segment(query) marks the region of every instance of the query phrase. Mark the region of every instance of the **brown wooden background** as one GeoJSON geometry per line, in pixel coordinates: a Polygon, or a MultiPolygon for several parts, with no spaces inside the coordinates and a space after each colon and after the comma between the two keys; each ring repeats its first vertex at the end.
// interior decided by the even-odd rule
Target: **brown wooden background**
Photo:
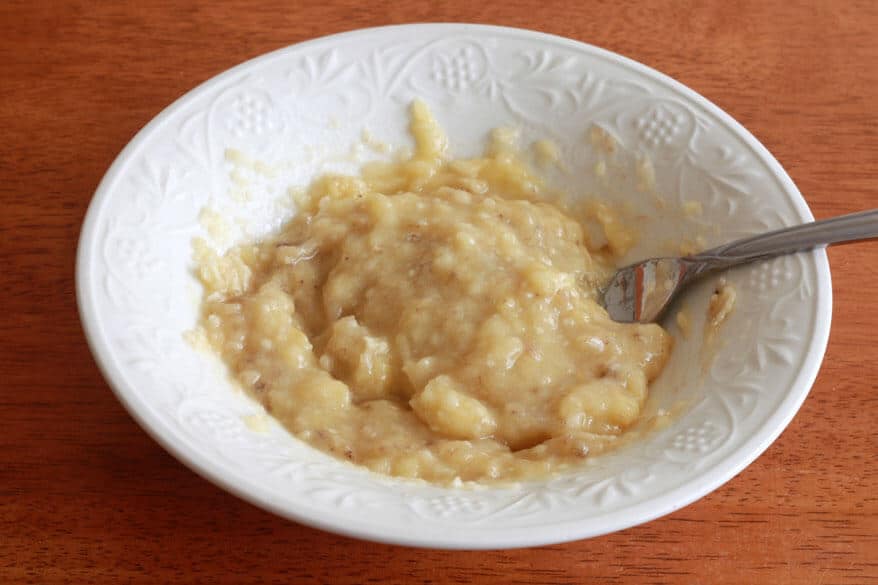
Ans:
{"type": "Polygon", "coordinates": [[[226,494],[177,463],[141,431],[113,397],[86,348],[75,309],[73,275],[76,240],[91,193],[115,155],[141,126],[187,89],[242,60],[305,39],[359,27],[417,21],[471,21],[532,28],[587,41],[629,56],[671,75],[711,99],[748,127],[786,167],[819,218],[878,205],[878,2],[760,0],[695,2],[653,1],[634,3],[558,0],[489,2],[402,0],[382,5],[356,0],[227,2],[219,1],[55,2],[44,0],[0,1],[0,407],[0,583],[163,583],[167,582],[364,583],[772,583],[878,583],[878,474],[876,470],[878,411],[878,242],[831,250],[835,297],[832,335],[824,366],[809,399],[786,432],[758,461],[718,491],[669,517],[604,538],[536,549],[476,553],[413,550],[350,540],[284,521],[226,494]]]}

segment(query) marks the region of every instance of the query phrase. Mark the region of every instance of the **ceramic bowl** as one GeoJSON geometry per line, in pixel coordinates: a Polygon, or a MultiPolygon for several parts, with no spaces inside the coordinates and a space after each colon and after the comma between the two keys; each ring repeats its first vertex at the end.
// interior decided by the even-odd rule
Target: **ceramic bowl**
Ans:
{"type": "Polygon", "coordinates": [[[652,387],[648,408],[673,410],[669,425],[624,448],[593,459],[580,470],[548,480],[501,488],[455,489],[383,477],[329,457],[294,439],[276,424],[250,425],[262,408],[233,387],[217,359],[192,348],[183,337],[196,323],[200,290],[192,274],[191,240],[205,231],[199,216],[205,206],[231,219],[226,244],[275,230],[294,211],[279,203],[287,190],[327,170],[355,170],[357,162],[380,154],[362,144],[365,130],[371,144],[407,145],[407,105],[417,97],[427,102],[449,135],[452,153],[463,157],[481,152],[490,128],[518,127],[523,142],[545,138],[557,144],[565,171],[553,171],[549,179],[575,196],[599,196],[637,211],[640,239],[630,258],[670,251],[687,237],[704,245],[813,219],[807,205],[781,166],[750,133],[703,97],[648,67],[584,43],[525,30],[457,24],[424,24],[353,31],[292,46],[241,64],[197,87],[153,119],[118,156],[94,195],[79,242],[77,273],[78,306],[90,346],[111,387],[132,415],[159,443],[196,472],[246,500],[295,521],[365,539],[424,547],[493,548],[539,545],[597,536],[651,520],[693,502],[730,479],[763,452],[791,420],[810,389],[824,353],[830,324],[832,286],[824,252],[794,255],[732,271],[725,277],[737,292],[737,305],[708,356],[701,335],[707,301],[716,278],[700,283],[685,300],[693,327],[687,338],[671,323],[677,344],[667,369],[652,387]],[[617,145],[610,180],[599,180],[594,167],[600,156],[588,135],[596,126],[609,134],[617,145]],[[643,186],[642,165],[646,164],[655,184],[643,186]],[[684,214],[691,200],[700,203],[701,214],[684,214]],[[272,172],[246,161],[266,161],[272,172]]]}

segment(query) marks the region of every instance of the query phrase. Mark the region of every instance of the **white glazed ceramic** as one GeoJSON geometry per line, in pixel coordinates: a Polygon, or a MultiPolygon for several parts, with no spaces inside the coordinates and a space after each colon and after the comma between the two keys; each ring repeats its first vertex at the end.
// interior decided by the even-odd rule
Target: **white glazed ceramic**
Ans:
{"type": "Polygon", "coordinates": [[[129,143],[106,174],[89,209],[79,245],[77,278],[80,313],[93,353],[120,400],[154,438],[189,467],[233,493],[289,519],[360,538],[411,545],[456,548],[500,548],[552,543],[605,534],[667,514],[710,492],[742,470],[780,434],[806,397],[822,358],[830,325],[831,291],[828,265],[824,252],[788,256],[733,272],[728,278],[738,291],[738,306],[724,329],[714,360],[703,355],[700,330],[711,281],[703,284],[687,299],[695,330],[688,340],[679,337],[671,363],[653,389],[649,409],[678,406],[680,413],[668,427],[618,452],[595,459],[581,471],[549,481],[495,489],[449,489],[385,478],[330,458],[293,439],[275,424],[259,433],[245,422],[261,408],[232,388],[216,358],[196,352],[182,338],[196,321],[199,288],[191,274],[191,238],[203,233],[197,217],[205,205],[238,219],[236,238],[257,236],[278,225],[291,211],[275,202],[290,186],[304,184],[321,170],[355,168],[338,153],[371,156],[357,147],[363,128],[388,144],[408,144],[406,108],[415,96],[425,99],[448,132],[454,153],[467,156],[481,150],[487,130],[504,124],[520,127],[524,141],[547,137],[557,143],[570,174],[555,173],[552,179],[573,191],[631,202],[644,212],[640,244],[631,256],[653,255],[684,235],[705,234],[708,244],[812,219],[804,200],[779,164],[744,128],[699,95],[643,65],[575,41],[524,30],[456,24],[429,24],[362,30],[295,45],[242,64],[201,85],[161,113],[129,143]],[[619,140],[618,176],[608,185],[594,178],[596,154],[586,136],[593,125],[601,126],[619,140]],[[637,186],[630,169],[646,156],[654,165],[658,192],[667,201],[664,212],[637,186]],[[274,166],[275,172],[231,168],[224,154],[228,147],[274,166]],[[701,201],[705,215],[697,221],[685,220],[678,210],[685,200],[701,201]]]}

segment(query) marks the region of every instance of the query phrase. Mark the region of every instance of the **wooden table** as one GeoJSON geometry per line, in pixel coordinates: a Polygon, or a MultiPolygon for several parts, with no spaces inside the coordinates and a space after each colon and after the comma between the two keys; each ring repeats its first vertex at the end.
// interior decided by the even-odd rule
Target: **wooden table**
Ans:
{"type": "Polygon", "coordinates": [[[878,4],[869,1],[651,2],[635,4],[508,0],[500,9],[483,2],[406,0],[379,7],[357,1],[285,2],[138,1],[129,3],[4,0],[0,14],[0,389],[0,583],[208,582],[347,583],[841,583],[878,583],[878,434],[878,301],[878,243],[836,248],[830,252],[835,293],[832,335],[824,365],[808,400],[786,432],[759,460],[715,493],[663,519],[603,538],[535,549],[476,553],[414,550],[349,540],[282,520],[237,499],[196,476],[149,439],[115,400],[85,346],[75,307],[73,273],[77,235],[92,192],[115,155],[143,124],[190,87],[245,59],[304,39],[360,27],[416,21],[473,21],[539,29],[596,44],[653,66],[704,94],[748,127],[786,167],[819,218],[878,206],[878,4]]]}

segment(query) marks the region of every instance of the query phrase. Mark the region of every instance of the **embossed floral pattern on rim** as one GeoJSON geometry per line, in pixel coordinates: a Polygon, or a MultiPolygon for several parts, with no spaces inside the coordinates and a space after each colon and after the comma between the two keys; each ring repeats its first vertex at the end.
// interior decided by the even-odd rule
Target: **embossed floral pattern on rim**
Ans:
{"type": "MultiPolygon", "coordinates": [[[[809,328],[758,344],[748,371],[782,366],[793,372],[783,398],[756,423],[753,413],[761,404],[759,378],[744,379],[731,396],[739,402],[724,405],[732,422],[724,426],[709,419],[670,435],[662,446],[610,477],[569,477],[556,482],[503,490],[452,491],[404,484],[351,471],[330,463],[280,464],[270,487],[235,465],[237,455],[220,454],[201,443],[194,427],[212,428],[230,424],[223,416],[203,407],[205,396],[196,395],[167,410],[127,376],[119,355],[158,359],[149,347],[129,348],[124,337],[110,337],[106,332],[113,318],[103,307],[114,298],[125,297],[127,280],[153,278],[164,269],[161,256],[148,242],[105,236],[114,230],[104,210],[148,141],[194,102],[212,92],[219,95],[232,81],[281,61],[329,59],[332,46],[400,42],[413,38],[423,39],[431,59],[424,78],[411,81],[421,92],[430,82],[451,97],[479,91],[528,123],[528,100],[539,99],[563,109],[565,101],[581,99],[562,86],[555,93],[515,93],[508,80],[491,78],[491,50],[502,52],[504,42],[547,48],[522,54],[527,72],[535,84],[566,80],[585,96],[605,81],[584,76],[570,79],[570,59],[597,64],[625,78],[636,98],[639,84],[663,95],[641,100],[649,106],[634,120],[624,108],[607,113],[604,121],[624,139],[629,136],[670,166],[686,164],[685,157],[698,157],[694,138],[726,131],[742,143],[743,159],[737,161],[735,149],[717,155],[731,171],[707,186],[720,199],[727,188],[750,195],[756,175],[747,178],[748,167],[759,166],[766,180],[773,181],[786,208],[776,212],[775,224],[811,219],[810,212],[789,177],[762,145],[724,112],[684,86],[636,62],[576,41],[529,31],[476,25],[432,24],[369,29],[325,37],[276,51],[238,66],[197,87],[161,113],[126,146],[99,185],[83,227],[77,262],[77,295],[83,324],[92,350],[107,380],[130,413],[160,444],[193,469],[233,493],[280,515],[331,531],[390,543],[453,548],[493,548],[537,545],[599,535],[651,520],[688,504],[730,479],[766,449],[792,419],[815,378],[828,338],[832,291],[825,253],[816,252],[785,268],[759,269],[749,276],[757,290],[777,288],[779,275],[800,279],[789,292],[790,301],[808,301],[809,328]],[[130,269],[102,294],[94,281],[119,257],[130,258],[130,269]],[[735,431],[735,416],[747,416],[755,431],[747,436],[735,431]],[[464,39],[451,53],[428,49],[457,37],[464,39]],[[658,481],[670,472],[680,473],[680,483],[658,481]],[[350,481],[360,486],[356,489],[337,489],[350,481]]],[[[232,113],[226,122],[231,135],[271,133],[289,125],[291,117],[272,109],[271,95],[254,92],[228,99],[232,113]]],[[[163,198],[179,183],[178,196],[186,192],[185,177],[145,160],[142,184],[157,185],[163,198]]],[[[148,185],[137,192],[131,208],[153,205],[148,185]]],[[[719,385],[723,371],[713,372],[711,380],[719,385]]],[[[790,318],[773,314],[780,324],[789,324],[790,318]]],[[[251,441],[234,430],[234,440],[251,441]]],[[[173,380],[156,380],[155,384],[173,385],[173,380]]],[[[162,331],[140,341],[157,340],[162,331]]],[[[209,143],[210,124],[203,138],[209,143]]]]}

